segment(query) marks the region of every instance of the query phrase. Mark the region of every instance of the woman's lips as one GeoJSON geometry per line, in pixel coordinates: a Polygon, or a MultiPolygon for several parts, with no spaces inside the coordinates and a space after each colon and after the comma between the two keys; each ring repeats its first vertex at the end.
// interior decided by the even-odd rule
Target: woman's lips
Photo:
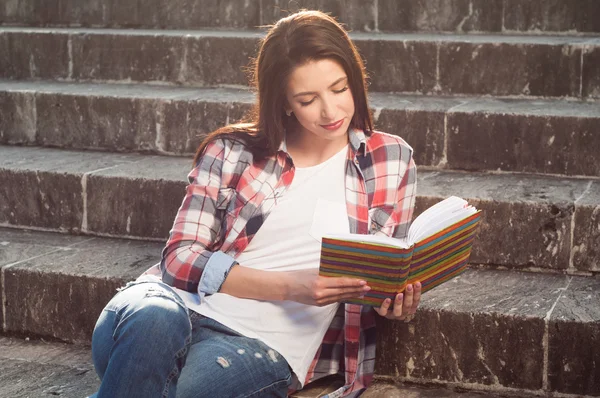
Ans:
{"type": "Polygon", "coordinates": [[[339,128],[342,124],[344,119],[342,119],[338,121],[331,124],[325,125],[320,125],[324,128],[328,130],[335,130],[339,128]]]}

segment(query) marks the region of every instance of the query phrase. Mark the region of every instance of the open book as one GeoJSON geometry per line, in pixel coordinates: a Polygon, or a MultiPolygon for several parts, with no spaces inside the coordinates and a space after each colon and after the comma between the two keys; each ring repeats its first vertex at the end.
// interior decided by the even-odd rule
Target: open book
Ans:
{"type": "Polygon", "coordinates": [[[328,276],[349,276],[366,280],[371,289],[364,297],[345,301],[351,303],[378,306],[387,298],[391,298],[393,303],[397,293],[403,292],[408,283],[421,282],[423,293],[458,275],[465,270],[471,251],[476,229],[480,221],[481,212],[460,198],[452,196],[436,204],[425,211],[414,220],[405,239],[397,239],[380,235],[340,234],[323,235],[319,275],[328,276]]]}

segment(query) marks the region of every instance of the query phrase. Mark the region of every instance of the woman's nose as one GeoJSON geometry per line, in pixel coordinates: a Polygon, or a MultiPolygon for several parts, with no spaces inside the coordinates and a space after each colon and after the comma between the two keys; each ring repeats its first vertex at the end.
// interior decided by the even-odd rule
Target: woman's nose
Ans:
{"type": "Polygon", "coordinates": [[[328,120],[328,121],[332,121],[334,120],[330,120],[335,117],[335,106],[333,102],[334,101],[329,100],[328,102],[327,100],[322,102],[323,106],[322,107],[321,114],[322,118],[328,120]]]}

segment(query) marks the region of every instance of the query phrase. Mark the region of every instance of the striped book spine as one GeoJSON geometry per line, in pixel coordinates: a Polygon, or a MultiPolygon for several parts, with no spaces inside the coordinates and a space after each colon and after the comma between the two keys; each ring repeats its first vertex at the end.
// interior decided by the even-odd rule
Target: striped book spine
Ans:
{"type": "Polygon", "coordinates": [[[413,247],[406,249],[365,242],[356,242],[324,237],[322,241],[320,274],[324,276],[348,276],[366,280],[371,289],[363,298],[352,299],[345,302],[375,306],[379,306],[387,298],[394,299],[397,293],[403,292],[408,283],[421,282],[423,293],[460,274],[466,269],[477,227],[482,213],[479,211],[471,216],[417,243],[413,247]]]}

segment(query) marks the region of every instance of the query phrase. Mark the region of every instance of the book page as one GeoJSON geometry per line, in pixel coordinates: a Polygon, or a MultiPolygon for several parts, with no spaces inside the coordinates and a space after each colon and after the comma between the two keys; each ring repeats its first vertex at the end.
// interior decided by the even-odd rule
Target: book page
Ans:
{"type": "Polygon", "coordinates": [[[337,239],[354,242],[360,242],[383,245],[384,246],[394,247],[404,249],[408,249],[411,245],[404,239],[398,239],[390,237],[383,235],[373,235],[351,234],[328,234],[323,237],[328,238],[337,239]]]}
{"type": "Polygon", "coordinates": [[[381,235],[341,234],[327,234],[323,237],[356,242],[362,242],[376,244],[404,249],[412,247],[415,243],[432,235],[468,217],[477,212],[477,209],[469,205],[467,201],[456,196],[452,196],[437,203],[426,210],[421,214],[415,218],[409,229],[408,236],[404,239],[398,239],[381,235]]]}
{"type": "Polygon", "coordinates": [[[409,229],[408,242],[412,244],[428,237],[464,219],[477,212],[477,209],[470,205],[464,200],[458,197],[452,196],[436,204],[425,211],[414,220],[409,229]]]}

